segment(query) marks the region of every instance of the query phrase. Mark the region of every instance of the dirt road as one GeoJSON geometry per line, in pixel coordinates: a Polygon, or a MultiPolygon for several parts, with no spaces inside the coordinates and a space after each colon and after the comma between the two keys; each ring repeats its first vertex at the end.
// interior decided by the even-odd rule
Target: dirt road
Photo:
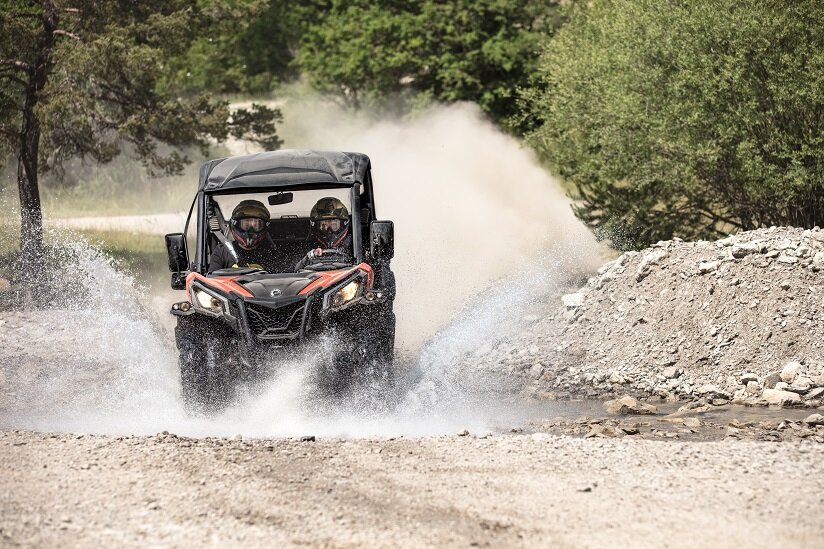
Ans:
{"type": "Polygon", "coordinates": [[[173,435],[142,438],[60,435],[7,431],[0,433],[0,545],[169,546],[238,545],[403,546],[438,545],[457,546],[650,547],[820,547],[824,529],[824,446],[793,443],[776,444],[741,441],[694,443],[588,439],[535,435],[456,436],[418,439],[347,440],[272,440],[184,439],[173,435]]]}

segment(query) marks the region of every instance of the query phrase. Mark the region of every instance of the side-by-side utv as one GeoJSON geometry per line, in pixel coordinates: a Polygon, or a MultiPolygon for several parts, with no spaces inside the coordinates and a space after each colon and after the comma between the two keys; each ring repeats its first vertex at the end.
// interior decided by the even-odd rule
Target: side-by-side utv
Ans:
{"type": "Polygon", "coordinates": [[[207,161],[201,166],[198,190],[189,213],[184,232],[166,235],[172,289],[186,290],[186,299],[173,304],[170,313],[177,318],[176,335],[184,402],[194,409],[217,408],[225,405],[238,385],[265,375],[284,352],[322,337],[334,342],[324,347],[333,387],[346,387],[364,371],[385,376],[391,375],[395,328],[393,305],[396,284],[389,265],[393,255],[394,228],[391,221],[377,221],[369,157],[359,153],[283,150],[207,161]],[[276,267],[261,265],[214,265],[215,251],[222,247],[234,253],[242,243],[233,238],[232,213],[242,204],[263,204],[268,211],[264,239],[277,256],[276,267]],[[337,204],[347,213],[349,237],[343,241],[348,249],[321,249],[313,238],[313,209],[324,201],[337,204]]]}

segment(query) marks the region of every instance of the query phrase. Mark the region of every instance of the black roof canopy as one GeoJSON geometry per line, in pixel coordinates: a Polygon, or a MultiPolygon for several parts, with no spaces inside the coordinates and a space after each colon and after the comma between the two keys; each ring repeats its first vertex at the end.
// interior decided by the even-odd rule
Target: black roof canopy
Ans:
{"type": "Polygon", "coordinates": [[[209,192],[218,192],[226,190],[260,189],[328,183],[350,186],[357,182],[364,182],[371,162],[364,153],[304,150],[279,150],[250,155],[211,160],[201,165],[199,189],[209,192]]]}

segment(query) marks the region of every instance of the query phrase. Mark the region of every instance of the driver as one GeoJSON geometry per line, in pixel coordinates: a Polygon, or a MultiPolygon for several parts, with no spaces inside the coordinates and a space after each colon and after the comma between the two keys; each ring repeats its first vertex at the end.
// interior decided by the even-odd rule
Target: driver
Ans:
{"type": "Polygon", "coordinates": [[[254,200],[244,200],[234,208],[230,221],[230,232],[233,242],[227,241],[220,243],[211,254],[209,264],[209,272],[219,269],[245,267],[259,268],[271,272],[277,272],[275,246],[267,229],[270,219],[269,211],[261,202],[254,200]]]}
{"type": "Polygon", "coordinates": [[[352,239],[350,231],[350,218],[347,208],[339,199],[332,197],[325,197],[317,201],[310,213],[311,233],[309,239],[310,245],[316,246],[307,253],[305,257],[300,260],[296,266],[296,270],[301,270],[308,264],[316,261],[323,255],[331,255],[336,256],[349,263],[352,258],[352,239]]]}

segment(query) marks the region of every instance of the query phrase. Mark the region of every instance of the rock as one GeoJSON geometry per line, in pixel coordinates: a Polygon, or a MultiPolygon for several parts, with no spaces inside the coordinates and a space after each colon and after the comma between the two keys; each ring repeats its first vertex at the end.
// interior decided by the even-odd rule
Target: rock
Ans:
{"type": "Polygon", "coordinates": [[[305,435],[307,436],[302,436],[300,439],[301,442],[314,442],[316,441],[316,437],[313,435],[305,435]]]}
{"type": "Polygon", "coordinates": [[[762,382],[762,386],[766,388],[774,388],[777,383],[781,381],[780,372],[774,372],[767,375],[762,382]]]}
{"type": "Polygon", "coordinates": [[[243,439],[242,435],[240,434],[236,434],[230,439],[233,441],[242,441],[243,439]]]}
{"type": "Polygon", "coordinates": [[[802,421],[806,424],[812,426],[824,425],[824,415],[818,413],[814,413],[809,416],[802,421]]]}
{"type": "Polygon", "coordinates": [[[539,363],[535,363],[530,369],[529,375],[533,379],[538,379],[542,376],[544,372],[544,368],[543,364],[539,363]]]}
{"type": "Polygon", "coordinates": [[[778,256],[779,257],[775,260],[780,263],[790,265],[798,263],[799,259],[797,257],[791,256],[783,253],[778,256]]]}
{"type": "Polygon", "coordinates": [[[779,382],[778,382],[774,385],[774,389],[779,390],[786,390],[789,386],[789,384],[785,382],[781,381],[779,382]]]}
{"type": "Polygon", "coordinates": [[[791,384],[784,388],[784,390],[794,392],[800,394],[804,394],[808,392],[811,387],[809,383],[799,383],[797,379],[795,382],[791,384]]]}
{"type": "Polygon", "coordinates": [[[687,427],[692,428],[696,428],[700,427],[702,423],[701,423],[700,419],[693,417],[688,417],[683,419],[683,424],[687,427]]]}
{"type": "Polygon", "coordinates": [[[760,384],[756,381],[749,381],[746,385],[746,389],[747,393],[752,394],[756,394],[760,393],[761,389],[761,388],[760,384]]]}
{"type": "Polygon", "coordinates": [[[638,414],[642,415],[657,414],[657,408],[652,405],[640,402],[636,399],[628,395],[626,395],[617,399],[604,402],[604,409],[609,413],[620,415],[638,414]]]}
{"type": "Polygon", "coordinates": [[[577,292],[579,293],[566,294],[562,296],[562,302],[564,306],[568,309],[573,309],[581,306],[584,302],[586,295],[581,292],[577,292]]]}
{"type": "Polygon", "coordinates": [[[732,247],[731,252],[732,256],[739,259],[752,254],[761,253],[765,253],[767,249],[766,245],[762,243],[751,242],[747,243],[737,244],[732,247]]]}
{"type": "Polygon", "coordinates": [[[636,281],[639,282],[643,280],[650,273],[652,266],[657,264],[668,255],[667,251],[663,249],[656,249],[642,257],[636,273],[636,281]]]}
{"type": "Polygon", "coordinates": [[[740,379],[741,384],[746,385],[750,382],[757,382],[758,380],[758,375],[752,372],[747,372],[742,375],[740,379]]]}
{"type": "Polygon", "coordinates": [[[680,376],[683,372],[683,370],[672,366],[666,368],[662,371],[662,375],[667,379],[674,379],[680,376]]]}
{"type": "Polygon", "coordinates": [[[774,389],[764,389],[761,395],[761,398],[765,403],[770,404],[782,405],[796,403],[801,401],[800,395],[792,392],[774,389]]]}
{"type": "Polygon", "coordinates": [[[622,384],[626,382],[626,379],[619,373],[615,371],[612,371],[608,379],[609,382],[615,384],[622,384]]]}
{"type": "Polygon", "coordinates": [[[585,436],[585,438],[601,437],[602,438],[619,438],[625,436],[626,433],[623,430],[607,425],[594,424],[590,426],[590,431],[585,436]]]}
{"type": "Polygon", "coordinates": [[[798,374],[802,371],[803,367],[800,363],[796,362],[790,362],[785,365],[780,374],[781,380],[787,383],[792,383],[795,379],[798,374]]]}
{"type": "Polygon", "coordinates": [[[704,396],[709,399],[724,399],[728,400],[731,399],[731,395],[728,392],[718,389],[715,385],[708,384],[698,387],[694,392],[699,395],[704,396]]]}
{"type": "Polygon", "coordinates": [[[720,261],[707,261],[699,263],[698,268],[700,274],[705,274],[713,272],[717,269],[720,264],[720,261]]]}
{"type": "Polygon", "coordinates": [[[818,397],[824,395],[824,387],[818,387],[816,388],[811,390],[804,395],[804,399],[806,400],[810,400],[818,397]]]}

